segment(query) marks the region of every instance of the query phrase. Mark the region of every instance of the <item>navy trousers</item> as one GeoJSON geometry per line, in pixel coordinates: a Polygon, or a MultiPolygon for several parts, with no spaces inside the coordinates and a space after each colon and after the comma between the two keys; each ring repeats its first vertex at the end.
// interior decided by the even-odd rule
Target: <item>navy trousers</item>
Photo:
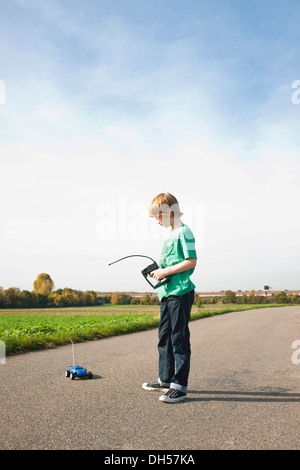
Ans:
{"type": "Polygon", "coordinates": [[[160,322],[158,335],[159,369],[159,381],[166,383],[170,383],[170,387],[175,388],[183,392],[187,391],[188,378],[190,367],[190,359],[191,353],[189,324],[191,308],[194,300],[194,290],[193,290],[181,296],[171,296],[161,299],[160,306],[160,322]]]}

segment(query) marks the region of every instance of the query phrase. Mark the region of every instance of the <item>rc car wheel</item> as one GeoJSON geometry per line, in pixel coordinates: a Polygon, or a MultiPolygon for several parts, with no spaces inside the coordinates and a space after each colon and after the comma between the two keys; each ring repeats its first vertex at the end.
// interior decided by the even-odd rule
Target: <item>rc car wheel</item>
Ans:
{"type": "Polygon", "coordinates": [[[65,375],[66,377],[70,377],[70,370],[66,370],[65,375]]]}
{"type": "Polygon", "coordinates": [[[88,378],[91,379],[92,379],[93,376],[92,372],[88,372],[88,378]]]}
{"type": "Polygon", "coordinates": [[[71,373],[70,374],[71,381],[72,380],[76,379],[75,378],[75,374],[71,373]]]}

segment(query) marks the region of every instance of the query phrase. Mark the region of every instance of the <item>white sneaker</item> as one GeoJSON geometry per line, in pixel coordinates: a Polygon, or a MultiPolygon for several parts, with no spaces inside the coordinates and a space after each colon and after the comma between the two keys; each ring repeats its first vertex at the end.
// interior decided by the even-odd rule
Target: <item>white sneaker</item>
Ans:
{"type": "Polygon", "coordinates": [[[177,403],[185,400],[187,397],[186,393],[182,392],[179,390],[172,388],[170,388],[165,394],[159,397],[159,400],[169,403],[177,403]]]}
{"type": "Polygon", "coordinates": [[[152,391],[155,390],[164,391],[168,391],[170,386],[170,384],[165,383],[161,383],[158,381],[153,382],[143,383],[142,386],[143,389],[152,391]]]}

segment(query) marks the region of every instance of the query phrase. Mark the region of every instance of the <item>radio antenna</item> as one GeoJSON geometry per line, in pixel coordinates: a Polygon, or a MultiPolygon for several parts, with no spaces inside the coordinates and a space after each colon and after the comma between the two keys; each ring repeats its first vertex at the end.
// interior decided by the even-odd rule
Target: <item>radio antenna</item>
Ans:
{"type": "Polygon", "coordinates": [[[129,255],[108,264],[111,265],[127,258],[134,257],[141,257],[150,259],[153,263],[142,270],[142,273],[146,281],[150,284],[152,288],[157,289],[155,288],[159,287],[169,281],[169,277],[167,276],[162,279],[158,281],[156,285],[154,285],[149,281],[147,276],[153,271],[159,268],[159,267],[155,261],[151,257],[143,255],[137,254],[139,255],[129,255]]]}
{"type": "Polygon", "coordinates": [[[109,266],[113,264],[118,262],[127,258],[134,257],[140,257],[147,258],[151,260],[155,263],[155,262],[151,257],[143,255],[130,255],[126,256],[122,258],[108,264],[109,266]]]}

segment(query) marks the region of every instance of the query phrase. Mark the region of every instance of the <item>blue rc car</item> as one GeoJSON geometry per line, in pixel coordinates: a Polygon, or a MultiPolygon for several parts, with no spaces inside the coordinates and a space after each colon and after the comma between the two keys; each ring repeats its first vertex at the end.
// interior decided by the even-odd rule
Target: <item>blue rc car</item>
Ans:
{"type": "Polygon", "coordinates": [[[92,379],[93,375],[92,372],[87,372],[87,370],[80,366],[76,365],[74,366],[70,366],[69,370],[66,370],[65,375],[66,377],[70,377],[73,381],[76,377],[81,378],[85,378],[92,379]]]}

